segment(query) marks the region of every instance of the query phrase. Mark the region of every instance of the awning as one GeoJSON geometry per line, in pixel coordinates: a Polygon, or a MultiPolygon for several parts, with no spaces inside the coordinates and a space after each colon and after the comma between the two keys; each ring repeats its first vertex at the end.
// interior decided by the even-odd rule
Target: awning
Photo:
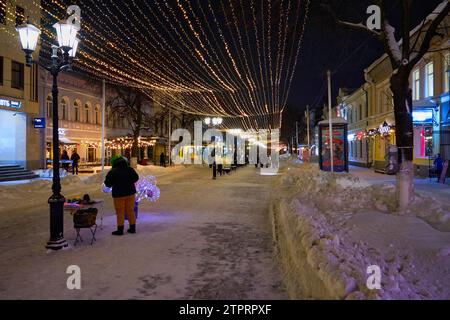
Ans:
{"type": "Polygon", "coordinates": [[[434,100],[430,99],[423,99],[421,100],[413,101],[413,108],[416,109],[416,108],[419,109],[433,109],[437,107],[437,103],[434,100]]]}
{"type": "Polygon", "coordinates": [[[76,144],[78,143],[67,138],[63,137],[64,138],[59,138],[59,142],[63,144],[76,144]]]}

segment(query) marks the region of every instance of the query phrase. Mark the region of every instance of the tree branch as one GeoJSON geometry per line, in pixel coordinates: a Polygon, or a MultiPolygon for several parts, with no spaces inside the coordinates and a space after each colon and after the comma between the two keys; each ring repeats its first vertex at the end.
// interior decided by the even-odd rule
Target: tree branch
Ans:
{"type": "Polygon", "coordinates": [[[427,52],[429,50],[433,37],[437,34],[437,30],[442,21],[446,18],[450,11],[450,3],[448,0],[444,0],[439,6],[444,8],[438,13],[434,13],[428,17],[428,20],[431,20],[431,23],[427,30],[423,40],[417,54],[411,59],[410,63],[411,67],[417,64],[427,52]]]}

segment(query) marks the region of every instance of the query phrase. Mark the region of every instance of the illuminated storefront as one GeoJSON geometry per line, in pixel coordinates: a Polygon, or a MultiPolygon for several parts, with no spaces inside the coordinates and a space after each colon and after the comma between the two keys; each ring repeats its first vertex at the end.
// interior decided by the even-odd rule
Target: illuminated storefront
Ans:
{"type": "Polygon", "coordinates": [[[428,176],[429,172],[430,158],[432,158],[439,153],[439,108],[429,102],[425,103],[414,102],[413,120],[414,126],[414,161],[415,175],[424,177],[428,176]]]}

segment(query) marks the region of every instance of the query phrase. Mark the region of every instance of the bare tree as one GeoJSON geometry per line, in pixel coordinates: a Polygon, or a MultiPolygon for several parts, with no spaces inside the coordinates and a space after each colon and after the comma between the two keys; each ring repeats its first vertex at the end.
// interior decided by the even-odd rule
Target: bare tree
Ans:
{"type": "Polygon", "coordinates": [[[142,130],[148,130],[148,124],[150,120],[149,114],[145,102],[145,95],[138,89],[128,87],[116,86],[114,89],[114,93],[113,98],[109,99],[108,108],[110,108],[112,115],[125,119],[132,132],[133,139],[133,143],[131,157],[138,157],[139,151],[139,138],[142,130]]]}
{"type": "Polygon", "coordinates": [[[388,16],[388,0],[374,0],[381,10],[381,30],[371,30],[363,23],[355,23],[343,21],[336,17],[330,7],[326,7],[339,25],[355,30],[369,33],[382,42],[391,63],[393,72],[390,78],[390,87],[393,94],[395,119],[396,123],[396,139],[399,150],[399,159],[400,169],[397,175],[397,196],[399,208],[399,212],[404,212],[410,202],[413,192],[413,146],[414,148],[412,109],[412,94],[409,81],[412,70],[430,49],[431,43],[435,36],[441,36],[438,32],[440,25],[450,12],[450,0],[444,0],[423,22],[420,27],[415,33],[415,37],[411,37],[410,33],[412,28],[410,19],[413,0],[401,0],[401,28],[400,33],[402,40],[398,41],[395,34],[396,30],[390,22],[388,16]]]}

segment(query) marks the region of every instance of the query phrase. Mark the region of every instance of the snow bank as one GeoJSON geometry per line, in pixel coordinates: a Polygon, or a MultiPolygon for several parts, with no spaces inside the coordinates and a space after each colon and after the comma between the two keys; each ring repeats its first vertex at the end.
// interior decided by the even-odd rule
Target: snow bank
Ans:
{"type": "Polygon", "coordinates": [[[319,171],[315,165],[297,165],[291,162],[289,166],[281,169],[285,174],[281,175],[275,183],[271,208],[273,219],[274,234],[283,268],[288,292],[291,298],[342,299],[416,299],[449,298],[450,260],[449,252],[450,234],[440,232],[417,217],[426,207],[426,218],[442,226],[442,221],[448,222],[448,212],[445,205],[418,195],[408,216],[395,215],[391,213],[395,208],[395,190],[393,185],[372,185],[349,174],[335,175],[319,171]],[[367,268],[372,265],[378,265],[382,271],[381,290],[370,290],[366,284],[368,276],[367,268]],[[439,267],[439,272],[429,271],[439,267]]]}
{"type": "MultiPolygon", "coordinates": [[[[0,185],[0,210],[0,214],[4,212],[11,212],[39,205],[46,205],[47,200],[51,194],[51,189],[52,181],[50,177],[53,175],[51,170],[44,170],[37,172],[43,177],[48,179],[31,180],[27,183],[8,185],[0,185]]],[[[61,177],[62,192],[66,197],[81,196],[86,193],[90,194],[95,193],[100,194],[101,190],[101,186],[104,180],[103,173],[94,174],[87,177],[70,175],[65,173],[61,177]]],[[[140,175],[153,175],[158,177],[178,171],[182,170],[182,166],[167,167],[167,168],[155,166],[138,166],[137,170],[140,175]]]]}

